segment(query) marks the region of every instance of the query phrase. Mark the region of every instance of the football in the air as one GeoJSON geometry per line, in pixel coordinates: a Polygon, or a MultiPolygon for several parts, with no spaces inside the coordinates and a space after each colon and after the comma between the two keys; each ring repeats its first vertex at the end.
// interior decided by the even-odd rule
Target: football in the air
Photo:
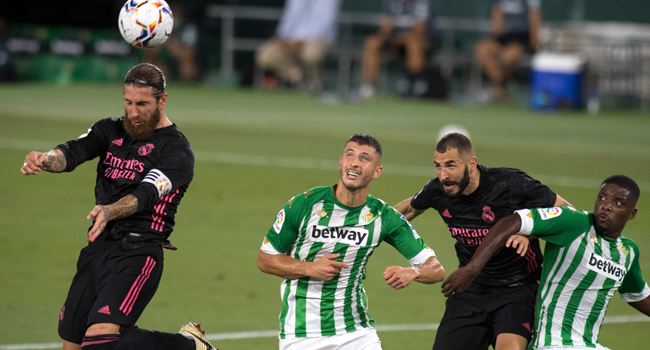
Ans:
{"type": "Polygon", "coordinates": [[[168,4],[163,0],[129,0],[122,7],[119,15],[118,24],[121,35],[127,42],[135,47],[144,48],[150,48],[158,46],[164,43],[171,34],[173,26],[173,14],[168,4]]]}

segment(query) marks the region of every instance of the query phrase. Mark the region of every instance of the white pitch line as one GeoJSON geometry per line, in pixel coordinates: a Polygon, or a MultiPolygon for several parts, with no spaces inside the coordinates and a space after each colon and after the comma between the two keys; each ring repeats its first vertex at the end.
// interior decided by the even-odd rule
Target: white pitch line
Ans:
{"type": "MultiPolygon", "coordinates": [[[[336,171],[339,163],[335,160],[294,157],[261,155],[210,151],[194,151],[196,161],[259,166],[268,166],[305,169],[328,170],[336,171]]],[[[534,178],[549,186],[596,189],[601,185],[602,179],[590,178],[536,174],[529,174],[534,178]]],[[[383,164],[383,172],[387,174],[433,178],[436,173],[434,167],[397,164],[383,164]]],[[[59,144],[52,141],[0,138],[0,148],[9,149],[32,150],[48,150],[59,144]]],[[[637,182],[642,192],[650,192],[650,182],[637,182]]]]}
{"type": "MultiPolygon", "coordinates": [[[[274,337],[278,337],[278,330],[268,330],[266,331],[251,331],[243,332],[221,333],[206,334],[207,340],[221,340],[244,339],[274,337]]],[[[434,330],[438,329],[439,323],[427,323],[423,324],[406,324],[378,325],[374,327],[380,332],[395,331],[407,331],[434,330]]],[[[16,344],[0,345],[0,350],[34,350],[60,348],[62,342],[52,342],[50,343],[16,344]]],[[[611,316],[606,316],[602,324],[614,324],[640,322],[650,322],[650,317],[639,314],[637,315],[611,316]]]]}

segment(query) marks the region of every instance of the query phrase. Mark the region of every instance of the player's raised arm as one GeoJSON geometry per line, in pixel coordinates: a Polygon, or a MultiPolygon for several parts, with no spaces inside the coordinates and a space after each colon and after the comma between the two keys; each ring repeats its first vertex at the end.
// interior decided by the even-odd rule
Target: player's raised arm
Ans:
{"type": "Polygon", "coordinates": [[[393,207],[402,214],[408,221],[412,221],[414,219],[418,216],[426,211],[426,209],[416,209],[411,206],[411,202],[414,197],[409,197],[393,207]]]}
{"type": "Polygon", "coordinates": [[[391,266],[386,268],[383,274],[383,276],[389,286],[397,290],[407,287],[413,281],[425,284],[432,284],[443,281],[446,273],[443,267],[435,256],[430,256],[422,265],[409,267],[391,266]]]}
{"type": "Polygon", "coordinates": [[[37,175],[41,170],[54,173],[59,173],[64,171],[66,167],[66,159],[62,151],[56,148],[44,153],[33,151],[26,155],[24,163],[20,170],[24,175],[37,175]]]}
{"type": "Polygon", "coordinates": [[[521,228],[521,217],[515,213],[498,221],[485,237],[468,264],[458,269],[449,275],[442,285],[442,291],[446,297],[460,293],[467,289],[488,261],[499,248],[503,247],[510,236],[519,232],[521,228]]]}
{"type": "Polygon", "coordinates": [[[287,279],[296,279],[304,277],[311,277],[325,281],[330,280],[340,273],[343,268],[348,268],[348,265],[340,261],[333,260],[339,258],[341,254],[328,254],[313,262],[309,262],[298,260],[284,254],[270,254],[260,251],[258,257],[257,263],[258,267],[262,272],[275,275],[287,279]]]}

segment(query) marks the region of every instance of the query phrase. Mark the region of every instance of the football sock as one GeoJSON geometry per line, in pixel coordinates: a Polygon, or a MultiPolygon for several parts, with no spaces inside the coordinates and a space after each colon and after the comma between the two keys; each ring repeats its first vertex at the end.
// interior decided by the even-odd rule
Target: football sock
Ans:
{"type": "Polygon", "coordinates": [[[167,333],[148,330],[135,327],[131,327],[126,329],[122,328],[123,334],[108,334],[83,337],[82,350],[196,350],[196,343],[192,340],[178,333],[167,333]]]}

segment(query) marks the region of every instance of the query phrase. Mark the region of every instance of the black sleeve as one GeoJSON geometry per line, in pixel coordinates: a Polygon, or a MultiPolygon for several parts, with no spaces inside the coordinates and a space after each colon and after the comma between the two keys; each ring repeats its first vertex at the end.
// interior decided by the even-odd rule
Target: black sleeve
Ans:
{"type": "Polygon", "coordinates": [[[92,125],[85,134],[81,135],[78,139],[69,141],[56,147],[57,149],[61,150],[66,158],[66,167],[63,172],[68,172],[73,171],[76,167],[85,162],[93,159],[106,152],[108,148],[111,126],[111,119],[103,119],[92,125]]]}
{"type": "Polygon", "coordinates": [[[193,178],[194,155],[192,150],[186,140],[183,145],[175,144],[160,153],[164,156],[155,164],[156,168],[150,170],[136,190],[132,193],[138,200],[138,212],[153,208],[161,197],[168,194],[187,187],[193,178]]]}
{"type": "Polygon", "coordinates": [[[548,187],[532,177],[521,171],[517,171],[516,176],[512,176],[509,185],[511,191],[515,194],[514,198],[519,202],[513,207],[520,208],[543,208],[552,207],[555,203],[557,194],[548,187]]]}
{"type": "Polygon", "coordinates": [[[426,184],[424,188],[413,197],[411,201],[411,208],[422,210],[434,207],[433,206],[433,201],[435,197],[434,192],[434,181],[437,179],[432,179],[426,184]]]}

